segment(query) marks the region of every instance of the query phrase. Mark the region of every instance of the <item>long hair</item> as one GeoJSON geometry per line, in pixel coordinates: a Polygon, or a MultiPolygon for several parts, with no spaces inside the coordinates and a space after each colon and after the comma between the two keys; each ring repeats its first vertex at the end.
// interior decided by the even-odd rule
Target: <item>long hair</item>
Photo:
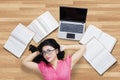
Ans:
{"type": "MultiPolygon", "coordinates": [[[[42,53],[42,51],[43,47],[48,45],[56,49],[58,49],[58,52],[57,57],[59,60],[63,60],[64,56],[64,51],[60,51],[60,46],[56,41],[55,39],[49,38],[51,39],[47,39],[42,42],[38,45],[37,50],[41,53],[42,53]]],[[[43,54],[38,55],[37,57],[34,57],[36,58],[32,61],[35,61],[36,60],[38,64],[40,61],[44,61],[47,65],[49,63],[43,56],[43,54]]]]}

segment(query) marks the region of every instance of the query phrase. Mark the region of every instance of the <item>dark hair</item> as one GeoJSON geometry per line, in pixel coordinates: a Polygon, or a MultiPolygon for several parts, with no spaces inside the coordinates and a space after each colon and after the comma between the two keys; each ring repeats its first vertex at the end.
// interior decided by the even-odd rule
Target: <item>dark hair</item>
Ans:
{"type": "Polygon", "coordinates": [[[54,40],[56,39],[49,38],[51,39],[47,39],[42,42],[41,43],[37,48],[38,48],[38,51],[42,53],[42,49],[43,47],[48,45],[56,49],[58,49],[58,52],[57,57],[60,61],[61,60],[64,58],[64,51],[61,52],[60,49],[60,45],[54,40]]]}
{"type": "MultiPolygon", "coordinates": [[[[61,60],[64,58],[64,51],[60,51],[60,46],[56,41],[55,39],[49,38],[51,39],[47,39],[40,43],[40,44],[37,48],[38,51],[42,53],[42,49],[43,47],[48,45],[56,49],[58,49],[58,52],[57,57],[60,61],[61,60]]],[[[44,61],[47,65],[48,63],[48,61],[43,57],[43,53],[42,55],[38,55],[39,57],[38,58],[39,62],[42,61],[44,61]]]]}

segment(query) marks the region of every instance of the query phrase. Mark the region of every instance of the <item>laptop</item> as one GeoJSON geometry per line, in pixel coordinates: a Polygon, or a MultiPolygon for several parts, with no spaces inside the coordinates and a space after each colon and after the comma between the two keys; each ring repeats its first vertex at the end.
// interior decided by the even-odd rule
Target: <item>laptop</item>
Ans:
{"type": "Polygon", "coordinates": [[[87,12],[87,8],[80,8],[70,7],[60,6],[60,25],[58,33],[58,38],[66,39],[75,40],[80,40],[82,36],[85,31],[85,27],[87,12]]]}

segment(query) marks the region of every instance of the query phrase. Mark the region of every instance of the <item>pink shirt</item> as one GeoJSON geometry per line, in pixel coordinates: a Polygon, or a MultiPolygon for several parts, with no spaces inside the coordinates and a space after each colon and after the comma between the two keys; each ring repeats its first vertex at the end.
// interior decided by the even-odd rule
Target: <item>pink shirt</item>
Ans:
{"type": "Polygon", "coordinates": [[[59,60],[57,66],[57,67],[55,70],[49,63],[48,65],[42,61],[38,64],[38,67],[41,72],[42,76],[43,74],[44,80],[70,80],[71,72],[71,57],[69,56],[67,56],[66,59],[62,60],[59,60]]]}

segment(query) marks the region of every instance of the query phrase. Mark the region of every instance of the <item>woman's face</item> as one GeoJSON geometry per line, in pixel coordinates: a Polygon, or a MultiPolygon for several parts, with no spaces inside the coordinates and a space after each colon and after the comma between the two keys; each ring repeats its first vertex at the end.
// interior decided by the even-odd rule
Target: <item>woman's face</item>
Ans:
{"type": "Polygon", "coordinates": [[[57,58],[58,50],[52,47],[52,46],[47,45],[46,47],[45,45],[42,49],[42,52],[44,57],[48,62],[52,62],[53,61],[57,58]]]}

